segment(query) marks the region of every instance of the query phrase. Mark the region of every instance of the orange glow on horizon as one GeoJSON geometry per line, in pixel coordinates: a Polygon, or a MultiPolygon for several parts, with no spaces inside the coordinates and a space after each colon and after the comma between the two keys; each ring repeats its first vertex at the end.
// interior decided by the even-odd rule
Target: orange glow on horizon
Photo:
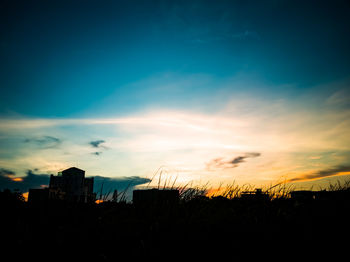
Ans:
{"type": "Polygon", "coordinates": [[[214,188],[210,188],[207,192],[205,196],[208,197],[222,196],[225,195],[225,194],[230,188],[226,186],[224,187],[214,188]]]}
{"type": "Polygon", "coordinates": [[[23,178],[17,177],[13,178],[10,179],[13,181],[18,182],[22,182],[23,180],[23,178]]]}
{"type": "Polygon", "coordinates": [[[25,201],[27,202],[28,200],[29,192],[26,192],[21,195],[23,196],[25,201]]]}

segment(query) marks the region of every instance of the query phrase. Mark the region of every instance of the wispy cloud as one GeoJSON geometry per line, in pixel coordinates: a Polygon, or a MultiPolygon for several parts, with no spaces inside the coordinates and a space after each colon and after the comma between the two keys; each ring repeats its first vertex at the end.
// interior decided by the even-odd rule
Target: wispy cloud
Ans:
{"type": "Polygon", "coordinates": [[[36,167],[55,172],[70,165],[79,165],[92,173],[104,176],[125,176],[130,175],[145,176],[161,165],[168,165],[180,170],[193,170],[193,172],[179,172],[179,181],[200,179],[217,180],[219,172],[221,178],[252,183],[267,182],[278,179],[286,174],[299,174],[292,180],[313,179],[330,174],[323,172],[308,173],[308,170],[315,170],[317,166],[348,166],[347,160],[330,156],[325,157],[322,152],[344,152],[349,151],[350,112],[347,106],[335,106],[343,101],[340,96],[327,93],[327,97],[317,97],[316,102],[314,94],[301,98],[296,102],[282,98],[275,99],[260,97],[246,97],[238,95],[234,98],[223,100],[222,105],[217,107],[216,111],[174,110],[167,110],[163,108],[150,108],[140,113],[112,117],[45,119],[0,119],[0,165],[10,170],[14,166],[32,170],[36,167]],[[40,148],[60,143],[55,138],[63,141],[57,149],[48,154],[40,148]],[[34,136],[24,144],[29,132],[34,136]],[[108,147],[108,155],[104,150],[108,147]]]}
{"type": "Polygon", "coordinates": [[[218,158],[212,160],[208,163],[207,164],[207,168],[208,170],[217,169],[223,169],[234,168],[239,166],[239,164],[246,162],[247,157],[248,158],[253,158],[258,157],[262,154],[260,153],[254,152],[252,153],[246,153],[243,155],[238,156],[230,159],[218,158]]]}
{"type": "Polygon", "coordinates": [[[330,95],[326,101],[326,104],[329,106],[342,107],[350,107],[350,91],[348,87],[349,86],[347,86],[342,89],[338,90],[331,95],[330,95]]]}
{"type": "Polygon", "coordinates": [[[343,174],[343,173],[350,174],[350,166],[348,165],[339,165],[341,166],[336,166],[326,169],[321,170],[307,174],[303,174],[288,180],[288,182],[294,182],[303,181],[320,179],[322,178],[336,176],[343,174]]]}
{"type": "Polygon", "coordinates": [[[54,148],[56,147],[62,142],[61,139],[51,136],[43,136],[42,137],[30,138],[26,138],[24,141],[25,143],[29,143],[38,147],[43,148],[54,148]]]}

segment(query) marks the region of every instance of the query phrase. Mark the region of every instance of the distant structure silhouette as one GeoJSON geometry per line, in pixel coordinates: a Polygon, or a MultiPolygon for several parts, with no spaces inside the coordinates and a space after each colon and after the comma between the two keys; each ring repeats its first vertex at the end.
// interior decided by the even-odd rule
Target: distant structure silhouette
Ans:
{"type": "Polygon", "coordinates": [[[267,193],[262,191],[262,189],[258,188],[256,188],[255,191],[246,191],[242,192],[241,198],[245,200],[268,200],[269,198],[268,194],[267,193]]]}
{"type": "Polygon", "coordinates": [[[299,201],[307,201],[316,199],[316,196],[317,192],[308,190],[298,190],[290,192],[291,199],[299,201]]]}
{"type": "Polygon", "coordinates": [[[323,200],[331,200],[338,201],[349,200],[350,198],[350,190],[348,189],[346,190],[342,190],[328,191],[324,190],[318,191],[303,190],[293,191],[290,193],[291,199],[299,201],[323,200]]]}
{"type": "Polygon", "coordinates": [[[33,203],[41,202],[49,200],[60,200],[69,202],[82,203],[91,203],[95,201],[97,195],[93,191],[94,178],[85,178],[85,171],[75,167],[71,167],[61,172],[59,172],[57,176],[51,175],[50,178],[49,187],[42,189],[30,189],[29,191],[28,202],[33,203]]]}

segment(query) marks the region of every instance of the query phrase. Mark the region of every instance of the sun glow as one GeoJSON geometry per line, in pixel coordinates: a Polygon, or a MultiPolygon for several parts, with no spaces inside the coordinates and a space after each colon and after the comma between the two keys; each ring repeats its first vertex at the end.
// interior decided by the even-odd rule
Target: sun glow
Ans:
{"type": "Polygon", "coordinates": [[[18,182],[22,182],[23,180],[24,179],[19,177],[15,177],[10,179],[13,181],[18,182]]]}
{"type": "MultiPolygon", "coordinates": [[[[309,171],[317,168],[316,164],[326,168],[346,161],[346,156],[340,154],[348,150],[349,138],[346,131],[350,129],[350,122],[345,114],[337,114],[337,121],[343,123],[330,130],[328,127],[334,122],[334,114],[330,113],[321,116],[316,112],[310,111],[306,112],[284,105],[279,101],[277,106],[272,103],[264,105],[261,101],[256,103],[260,107],[244,113],[240,112],[239,106],[243,101],[228,104],[223,111],[209,114],[179,111],[152,110],[139,115],[110,118],[48,119],[25,119],[0,121],[0,130],[9,135],[24,136],[29,129],[34,133],[49,133],[63,141],[56,148],[35,147],[21,143],[18,150],[21,154],[21,158],[12,158],[12,162],[30,167],[33,162],[37,164],[31,168],[39,168],[48,172],[56,172],[70,165],[81,165],[96,175],[115,176],[136,175],[149,178],[151,172],[161,166],[168,166],[176,170],[177,182],[212,183],[216,184],[236,181],[242,184],[246,183],[258,185],[276,182],[283,178],[290,181],[295,181],[307,173],[306,179],[315,179],[319,177],[307,175],[309,171]],[[88,142],[98,139],[105,141],[102,147],[92,147],[88,142]],[[338,148],[339,154],[335,153],[326,157],[325,152],[333,150],[338,148]],[[81,132],[85,132],[86,136],[80,136],[81,132]]],[[[17,182],[22,182],[21,178],[10,177],[17,182]]],[[[341,175],[349,174],[337,172],[341,175]]],[[[255,101],[247,101],[251,104],[255,101]]]]}
{"type": "Polygon", "coordinates": [[[26,202],[28,201],[29,192],[26,192],[22,194],[23,197],[26,202]]]}

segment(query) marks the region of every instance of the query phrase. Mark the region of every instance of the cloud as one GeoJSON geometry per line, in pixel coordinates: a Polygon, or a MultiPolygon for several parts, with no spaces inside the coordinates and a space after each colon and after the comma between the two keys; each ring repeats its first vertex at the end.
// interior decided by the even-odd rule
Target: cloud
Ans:
{"type": "Polygon", "coordinates": [[[113,178],[100,176],[95,176],[94,179],[94,191],[98,193],[103,189],[103,194],[116,189],[117,191],[126,190],[127,188],[131,189],[138,185],[140,185],[151,182],[151,180],[147,178],[143,178],[138,176],[124,177],[113,178]]]}
{"type": "Polygon", "coordinates": [[[245,153],[244,155],[236,157],[232,159],[217,158],[212,160],[208,163],[207,164],[207,168],[208,170],[217,169],[222,169],[233,168],[238,167],[239,164],[246,162],[247,157],[248,158],[253,158],[258,157],[262,154],[261,153],[253,152],[251,153],[245,153]]]}
{"type": "Polygon", "coordinates": [[[50,148],[54,148],[58,146],[61,142],[62,141],[58,138],[51,136],[44,136],[42,137],[32,138],[28,138],[24,140],[25,143],[29,143],[36,146],[40,148],[46,148],[44,149],[50,148]]]}
{"type": "Polygon", "coordinates": [[[0,171],[0,188],[3,189],[18,190],[22,192],[28,192],[30,188],[39,188],[43,186],[47,186],[49,183],[49,177],[51,177],[47,174],[35,174],[34,172],[38,170],[27,170],[26,172],[26,176],[21,177],[15,175],[17,174],[13,171],[1,168],[0,171]]]}
{"type": "MultiPolygon", "coordinates": [[[[220,179],[230,180],[234,178],[240,183],[260,184],[269,181],[275,181],[285,174],[298,174],[304,176],[312,170],[315,174],[324,165],[331,163],[335,166],[347,162],[334,156],[324,157],[317,161],[308,158],[312,156],[318,156],[325,152],[343,152],[349,150],[350,111],[344,107],[333,107],[342,102],[340,93],[325,101],[331,93],[321,94],[307,93],[298,99],[290,100],[283,96],[260,96],[258,90],[256,97],[245,96],[237,93],[235,98],[230,98],[230,88],[241,87],[246,81],[243,75],[242,80],[234,78],[230,81],[218,82],[218,86],[228,85],[217,101],[221,100],[223,94],[227,96],[228,102],[224,101],[218,106],[214,103],[216,111],[174,110],[158,107],[115,117],[112,110],[109,117],[63,119],[0,119],[0,166],[33,169],[38,166],[42,170],[56,171],[65,166],[77,163],[102,176],[108,176],[112,173],[117,174],[142,176],[161,164],[169,165],[197,171],[178,174],[182,181],[218,181],[217,173],[224,171],[224,175],[220,179]],[[60,149],[47,154],[46,150],[32,150],[33,146],[22,143],[29,134],[51,134],[65,140],[60,149]],[[263,152],[264,156],[253,159],[247,158],[245,152],[263,152]],[[89,143],[102,140],[107,143],[95,143],[96,147],[89,143]],[[103,149],[104,144],[111,149],[108,153],[103,149]],[[90,160],[98,158],[98,162],[90,160]],[[233,155],[232,152],[242,152],[233,155]]],[[[255,78],[250,83],[255,88],[255,78]]],[[[216,83],[214,79],[209,81],[210,85],[216,83]]],[[[266,90],[263,82],[261,91],[266,90]]],[[[205,108],[208,103],[202,103],[205,108]]]]}
{"type": "Polygon", "coordinates": [[[102,192],[102,198],[106,197],[108,200],[112,197],[114,190],[117,190],[118,194],[123,195],[128,202],[132,199],[132,193],[136,185],[140,185],[151,182],[151,180],[147,178],[143,178],[138,176],[124,177],[113,178],[100,176],[94,176],[94,191],[99,199],[102,192]]]}
{"type": "Polygon", "coordinates": [[[348,87],[338,90],[331,95],[331,96],[327,98],[326,103],[326,105],[331,106],[338,108],[344,107],[345,108],[349,108],[350,106],[350,91],[348,87]]]}
{"type": "Polygon", "coordinates": [[[91,154],[98,156],[102,154],[104,152],[94,152],[92,153],[91,154]]]}
{"type": "Polygon", "coordinates": [[[322,178],[335,176],[340,175],[345,172],[350,174],[350,166],[348,165],[340,165],[331,168],[322,170],[309,174],[300,175],[300,176],[288,180],[288,182],[294,182],[310,180],[321,179],[322,178]]]}
{"type": "Polygon", "coordinates": [[[0,177],[5,176],[11,176],[15,175],[15,172],[7,169],[1,168],[0,169],[0,177]]]}
{"type": "Polygon", "coordinates": [[[93,147],[96,148],[102,147],[100,145],[103,143],[105,143],[105,140],[95,140],[97,141],[92,141],[88,143],[93,147]]]}
{"type": "MultiPolygon", "coordinates": [[[[94,148],[103,149],[107,149],[107,147],[103,145],[100,145],[106,142],[104,141],[106,140],[97,140],[93,141],[90,141],[89,144],[94,148]]],[[[91,154],[96,156],[100,156],[103,152],[101,151],[94,151],[96,152],[92,152],[91,154]]]]}
{"type": "MultiPolygon", "coordinates": [[[[40,174],[34,173],[39,170],[27,170],[25,176],[21,177],[16,175],[14,171],[8,169],[0,168],[0,190],[8,189],[13,190],[18,190],[21,192],[28,192],[32,188],[40,188],[49,186],[50,174],[40,174]]],[[[102,189],[102,195],[105,195],[109,193],[113,193],[114,189],[120,192],[126,191],[126,197],[130,199],[131,193],[135,186],[144,184],[150,182],[151,180],[147,178],[143,178],[138,176],[124,177],[113,178],[100,176],[94,176],[94,192],[99,195],[102,189]]]]}

